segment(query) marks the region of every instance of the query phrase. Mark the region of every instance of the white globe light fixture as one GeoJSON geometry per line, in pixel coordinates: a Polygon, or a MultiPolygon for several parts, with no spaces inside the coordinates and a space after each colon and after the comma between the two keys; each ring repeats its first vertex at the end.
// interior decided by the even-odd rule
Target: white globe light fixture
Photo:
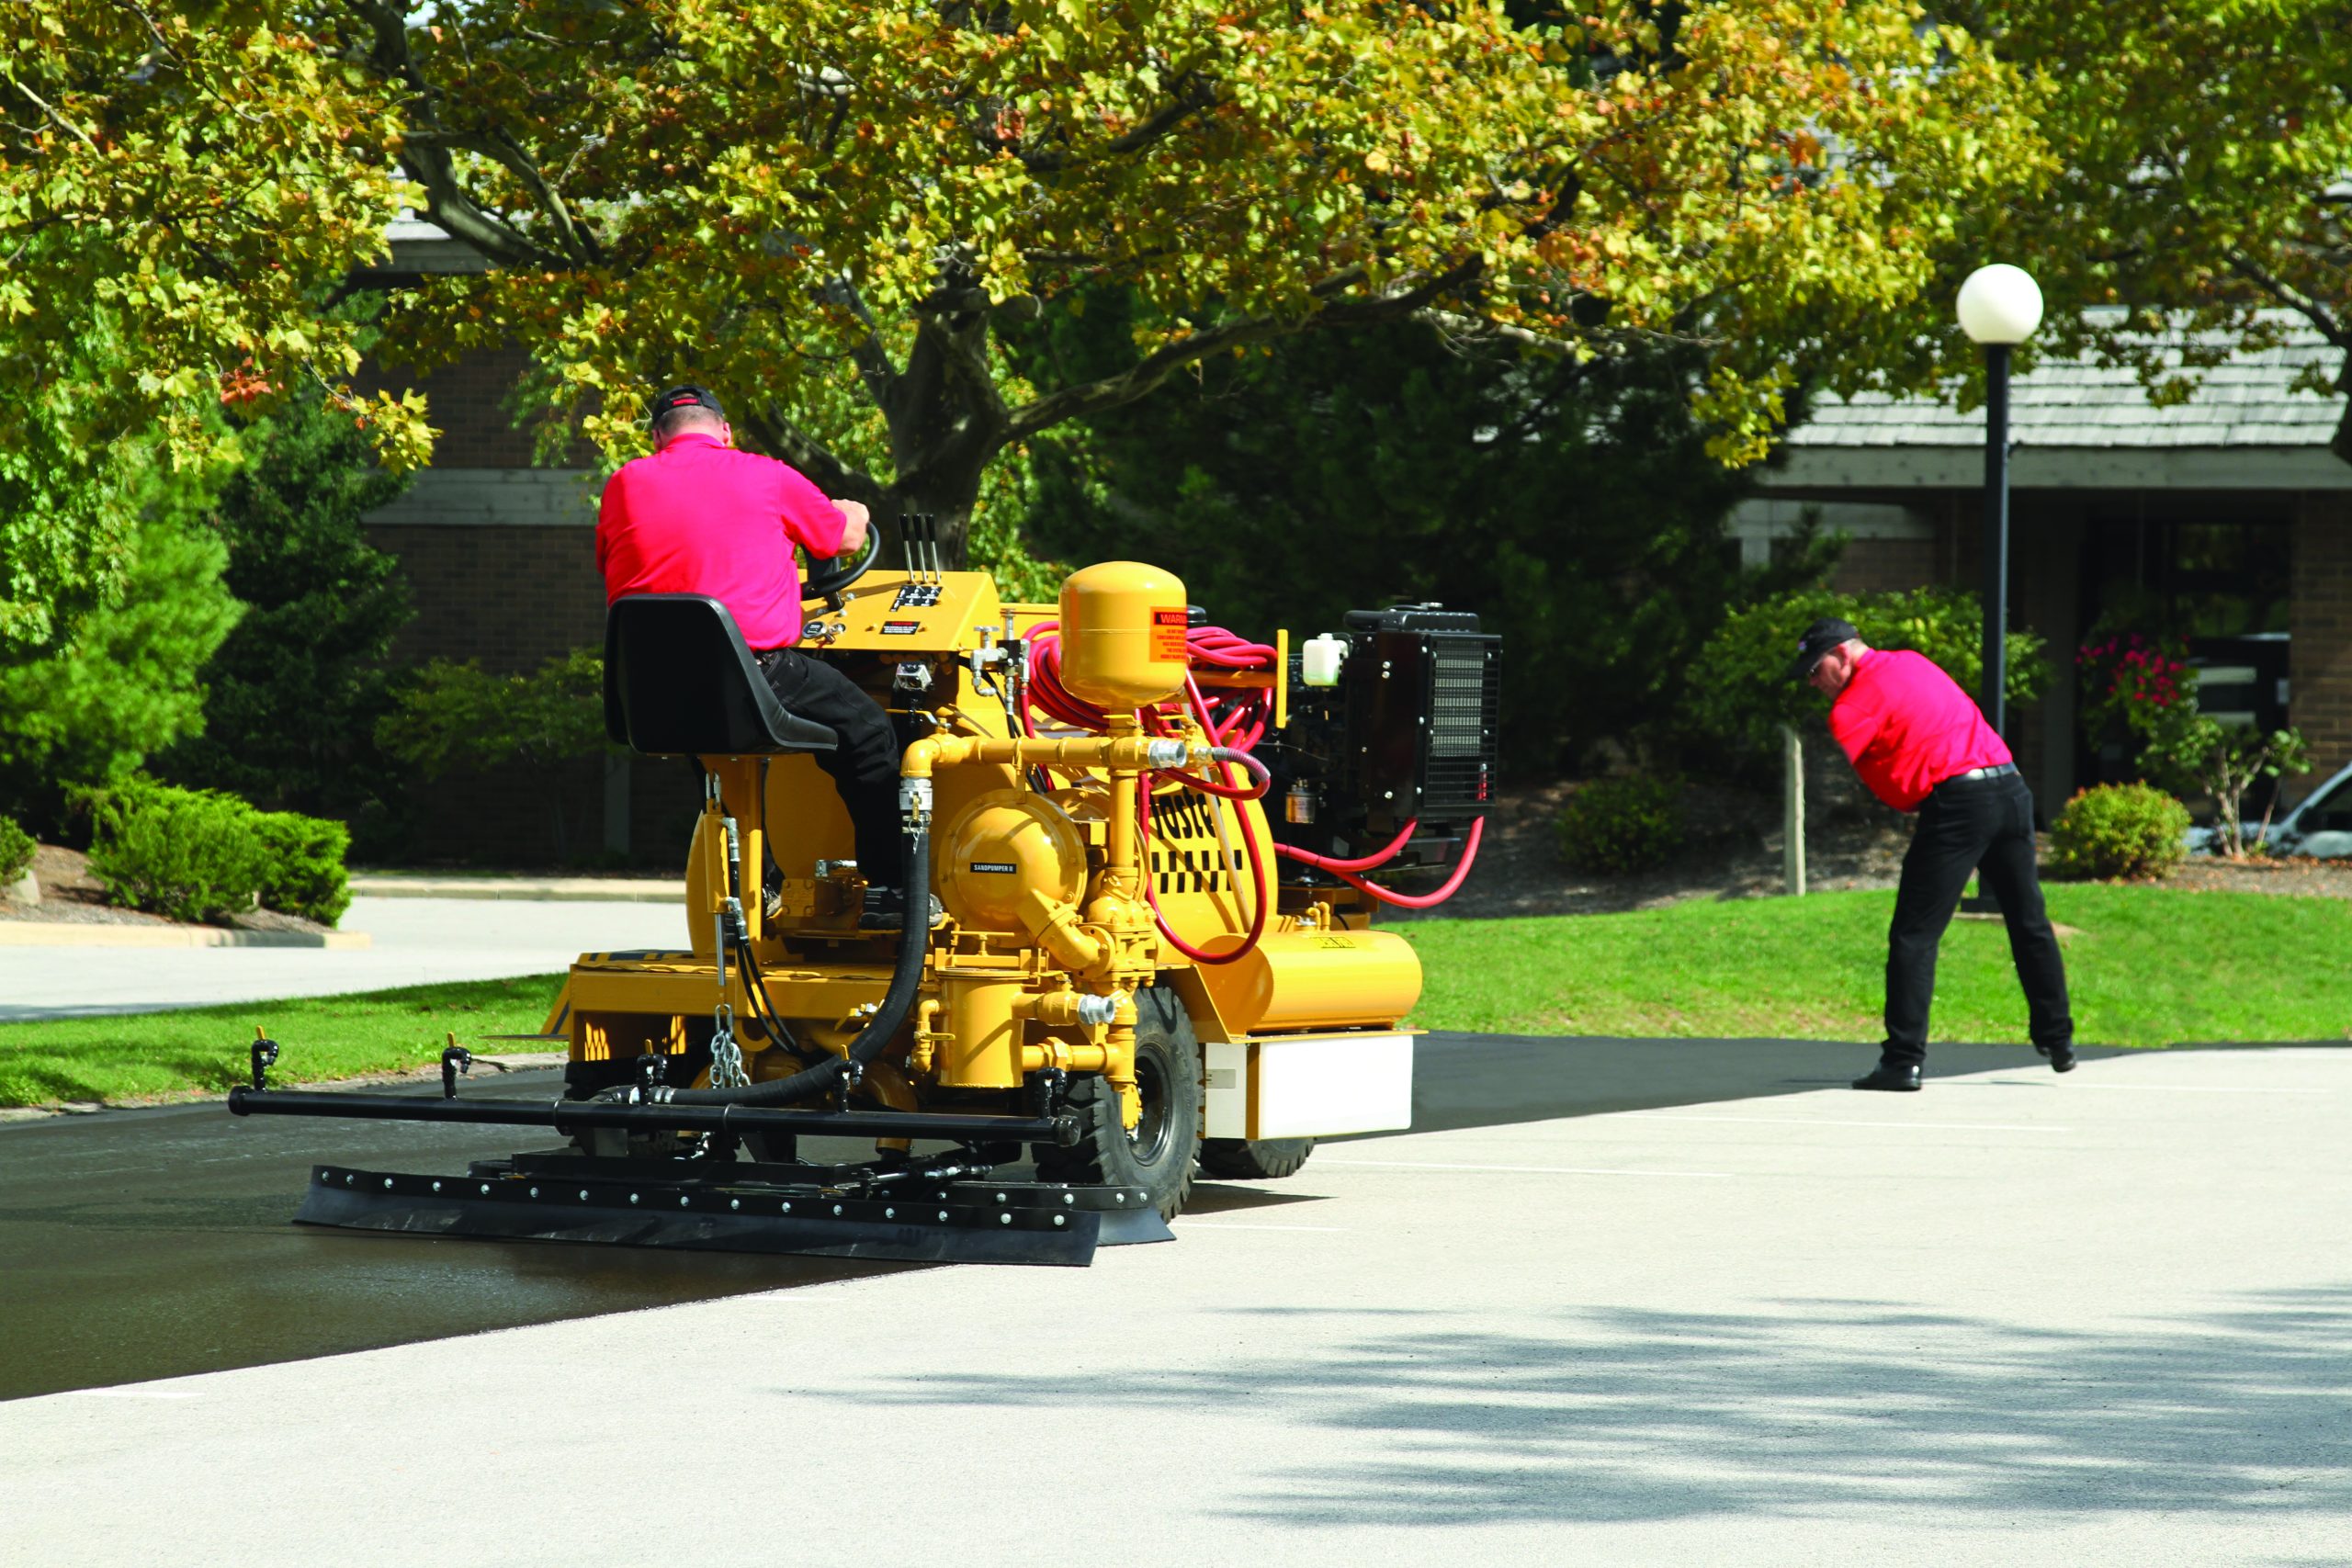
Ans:
{"type": "Polygon", "coordinates": [[[2026,340],[2037,329],[2044,311],[2041,289],[2029,273],[2008,264],[1995,264],[1978,268],[1964,280],[1958,294],[1957,315],[1963,333],[1979,344],[2014,345],[2026,340]]]}

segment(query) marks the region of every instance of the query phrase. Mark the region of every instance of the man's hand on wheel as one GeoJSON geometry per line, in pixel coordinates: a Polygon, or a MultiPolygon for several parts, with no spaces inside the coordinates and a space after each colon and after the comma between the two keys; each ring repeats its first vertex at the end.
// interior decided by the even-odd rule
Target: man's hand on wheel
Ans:
{"type": "Polygon", "coordinates": [[[854,554],[863,548],[866,541],[870,519],[870,510],[863,503],[851,500],[837,500],[835,504],[847,520],[835,558],[854,554]]]}

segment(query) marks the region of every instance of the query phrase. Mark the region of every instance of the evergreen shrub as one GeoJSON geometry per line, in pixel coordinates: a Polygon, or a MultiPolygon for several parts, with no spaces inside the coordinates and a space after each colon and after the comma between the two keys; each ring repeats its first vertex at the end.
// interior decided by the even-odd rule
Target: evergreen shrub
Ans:
{"type": "Polygon", "coordinates": [[[142,779],[91,796],[94,829],[89,869],[107,884],[109,901],[182,920],[218,921],[259,905],[332,926],[349,905],[348,879],[344,862],[350,837],[343,823],[290,813],[263,813],[235,796],[217,791],[183,789],[142,779]]]}
{"type": "Polygon", "coordinates": [[[290,812],[254,813],[253,828],[262,849],[264,864],[258,892],[264,907],[332,926],[337,923],[351,901],[345,861],[351,832],[342,822],[290,812]]]}
{"type": "Polygon", "coordinates": [[[1678,783],[1649,774],[1600,779],[1580,787],[1556,822],[1561,854],[1574,868],[1590,873],[1623,874],[1650,869],[1661,863],[1683,842],[1684,829],[1678,783]]]}
{"type": "Polygon", "coordinates": [[[107,884],[109,902],[185,921],[220,920],[254,907],[265,870],[263,848],[252,824],[255,813],[246,802],[217,792],[182,789],[141,780],[94,797],[94,829],[89,870],[107,884]]]}
{"type": "Polygon", "coordinates": [[[12,818],[0,815],[0,885],[12,884],[24,874],[32,865],[37,843],[12,818]]]}
{"type": "Polygon", "coordinates": [[[2167,794],[2143,783],[2099,785],[2078,792],[2065,806],[2052,827],[2053,860],[2064,875],[2089,878],[2161,878],[2185,861],[2190,819],[2185,806],[2167,794]]]}

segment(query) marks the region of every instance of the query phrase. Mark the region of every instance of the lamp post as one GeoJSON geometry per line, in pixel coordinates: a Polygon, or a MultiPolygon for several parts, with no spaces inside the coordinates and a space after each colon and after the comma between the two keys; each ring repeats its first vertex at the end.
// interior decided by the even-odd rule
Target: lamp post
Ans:
{"type": "Polygon", "coordinates": [[[1984,350],[1986,369],[1986,433],[1984,492],[1983,678],[1982,706],[1988,724],[1997,735],[2005,725],[2005,641],[2008,567],[2008,372],[2011,349],[2032,334],[2044,310],[2041,290],[2029,274],[2012,265],[1996,264],[1978,268],[1964,280],[1958,294],[1957,313],[1962,329],[1984,350]]]}

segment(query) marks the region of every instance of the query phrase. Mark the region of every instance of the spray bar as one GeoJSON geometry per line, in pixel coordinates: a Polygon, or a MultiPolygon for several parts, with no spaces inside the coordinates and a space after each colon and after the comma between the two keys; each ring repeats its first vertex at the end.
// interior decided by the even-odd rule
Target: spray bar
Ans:
{"type": "Polygon", "coordinates": [[[551,1101],[417,1098],[407,1096],[266,1089],[258,1091],[241,1086],[230,1091],[228,1106],[232,1114],[330,1117],[548,1127],[563,1133],[594,1128],[813,1135],[864,1135],[967,1142],[1046,1141],[1069,1148],[1081,1140],[1076,1117],[1028,1118],[904,1111],[796,1111],[732,1104],[663,1103],[658,1104],[555,1100],[551,1101]]]}

